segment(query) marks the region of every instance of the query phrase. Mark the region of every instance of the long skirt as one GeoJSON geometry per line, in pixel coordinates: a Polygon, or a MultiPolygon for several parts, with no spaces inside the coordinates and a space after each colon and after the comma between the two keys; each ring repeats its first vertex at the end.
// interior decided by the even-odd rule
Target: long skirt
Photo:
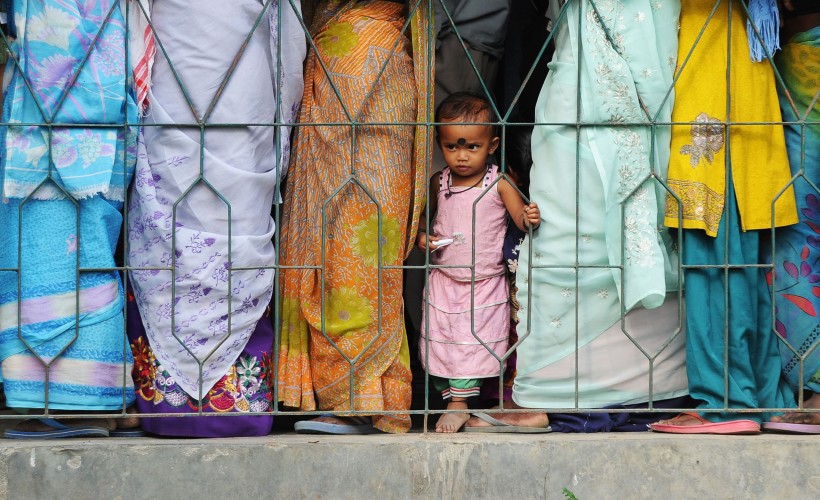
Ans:
{"type": "Polygon", "coordinates": [[[803,389],[820,392],[820,299],[820,194],[817,190],[820,179],[820,110],[814,100],[819,88],[817,74],[820,57],[820,26],[794,36],[776,58],[776,63],[796,110],[780,87],[780,103],[784,121],[791,123],[803,118],[816,123],[802,126],[795,123],[784,126],[791,173],[798,176],[794,183],[800,221],[797,225],[777,229],[775,241],[775,265],[772,286],[774,290],[776,330],[784,340],[780,345],[783,373],[794,392],[803,389]]]}
{"type": "Polygon", "coordinates": [[[117,272],[82,272],[77,280],[77,247],[84,248],[78,264],[84,268],[114,268],[114,250],[122,220],[117,204],[97,197],[79,201],[76,206],[67,200],[30,200],[22,206],[17,199],[0,205],[0,224],[3,228],[4,242],[0,247],[0,267],[17,267],[19,242],[21,252],[20,283],[22,315],[17,323],[18,272],[0,272],[0,355],[7,403],[10,407],[43,408],[47,403],[49,408],[69,410],[120,410],[134,398],[132,381],[125,375],[131,364],[131,354],[125,347],[122,286],[117,272]],[[22,232],[18,227],[20,210],[23,219],[22,232]],[[77,211],[81,222],[77,228],[77,211]]]}
{"type": "Polygon", "coordinates": [[[401,32],[408,14],[406,5],[387,1],[355,2],[326,2],[320,8],[311,31],[316,47],[308,56],[300,121],[305,124],[296,131],[282,218],[282,324],[280,349],[279,396],[285,405],[306,410],[320,409],[335,412],[388,410],[396,414],[373,416],[374,426],[386,432],[400,432],[410,429],[410,417],[400,411],[409,409],[411,395],[408,341],[405,332],[402,299],[402,270],[386,266],[400,266],[411,248],[426,186],[425,163],[429,154],[429,131],[412,123],[427,118],[427,7],[424,1],[415,11],[407,31],[401,32]],[[342,125],[352,119],[359,121],[358,126],[342,125]]]}
{"type": "MultiPolygon", "coordinates": [[[[140,409],[153,413],[198,413],[200,403],[206,412],[265,413],[269,408],[268,356],[273,343],[267,311],[273,290],[275,255],[272,239],[275,227],[269,211],[277,196],[277,181],[287,162],[287,140],[277,147],[277,130],[288,139],[288,126],[294,117],[292,91],[301,95],[301,57],[287,43],[305,38],[289,2],[265,4],[252,0],[186,2],[182,0],[167,0],[153,3],[151,24],[163,49],[155,58],[139,156],[128,212],[128,255],[134,299],[138,308],[129,319],[133,349],[141,367],[136,374],[140,391],[140,409]],[[294,67],[299,69],[297,80],[280,80],[281,75],[290,75],[294,67]],[[203,131],[197,127],[197,121],[207,122],[203,131]]],[[[266,435],[271,426],[268,414],[247,425],[235,423],[229,418],[147,421],[146,429],[160,434],[195,436],[266,435]]]]}
{"type": "Polygon", "coordinates": [[[133,386],[126,375],[131,363],[124,332],[122,283],[113,257],[122,223],[122,199],[134,165],[135,129],[123,127],[128,116],[136,118],[136,103],[126,84],[124,20],[118,2],[110,0],[83,1],[17,0],[7,3],[18,33],[9,48],[20,65],[8,64],[2,122],[10,124],[54,123],[58,126],[10,125],[0,129],[0,328],[0,357],[8,406],[73,410],[119,410],[133,401],[133,386]]]}
{"type": "MultiPolygon", "coordinates": [[[[793,396],[781,376],[777,336],[771,329],[771,297],[764,281],[765,271],[758,267],[729,268],[728,274],[720,267],[689,268],[685,271],[687,322],[687,370],[691,398],[698,400],[700,410],[774,408],[794,406],[793,396]],[[728,393],[723,389],[728,381],[728,393]]],[[[684,230],[684,264],[690,266],[713,265],[754,266],[762,261],[761,231],[741,231],[734,190],[729,187],[726,194],[726,212],[720,223],[717,236],[713,238],[698,229],[684,230]]],[[[710,421],[725,421],[742,418],[760,420],[764,418],[761,414],[743,413],[741,418],[736,411],[702,413],[710,421]]]]}
{"type": "Polygon", "coordinates": [[[686,383],[681,311],[676,293],[666,293],[677,288],[677,258],[667,230],[659,229],[665,191],[649,177],[650,172],[664,179],[670,136],[669,128],[641,126],[575,128],[580,109],[582,121],[605,124],[620,121],[628,123],[646,121],[645,108],[659,121],[669,120],[672,100],[664,98],[672,82],[677,44],[678,2],[611,2],[593,7],[590,2],[550,3],[555,24],[556,50],[535,111],[537,121],[532,138],[533,163],[530,188],[531,198],[539,204],[545,222],[521,245],[516,280],[519,304],[517,369],[512,398],[520,406],[535,408],[591,408],[656,401],[686,395],[686,383]],[[619,19],[645,19],[622,24],[619,19]],[[577,44],[583,40],[583,59],[577,44]],[[560,9],[567,14],[558,22],[560,9]],[[609,39],[619,40],[615,49],[609,39]],[[653,78],[637,77],[649,73],[653,78]]]}

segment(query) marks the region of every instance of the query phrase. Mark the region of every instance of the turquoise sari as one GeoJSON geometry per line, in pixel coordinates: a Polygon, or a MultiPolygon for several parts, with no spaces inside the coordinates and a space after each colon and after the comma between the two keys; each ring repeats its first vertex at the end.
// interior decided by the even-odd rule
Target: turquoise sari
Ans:
{"type": "Polygon", "coordinates": [[[536,408],[599,407],[677,397],[687,393],[678,305],[667,294],[678,287],[676,259],[668,233],[660,224],[665,198],[664,188],[649,175],[664,179],[669,157],[670,128],[652,123],[669,121],[674,97],[671,90],[677,51],[676,28],[680,2],[621,1],[603,2],[553,0],[550,7],[557,47],[535,110],[536,122],[532,137],[531,198],[539,204],[544,222],[522,245],[516,282],[520,308],[518,332],[520,338],[513,398],[518,405],[536,408]],[[642,349],[657,356],[652,367],[642,349]],[[596,126],[576,128],[577,119],[596,126]]]}
{"type": "Polygon", "coordinates": [[[124,126],[127,118],[137,121],[137,108],[130,90],[126,90],[125,24],[118,0],[15,0],[11,5],[18,36],[9,49],[20,64],[8,63],[5,78],[9,85],[4,97],[0,155],[0,238],[0,356],[5,393],[9,407],[75,410],[117,410],[135,399],[129,372],[133,359],[126,343],[123,315],[124,295],[119,273],[115,268],[114,254],[123,220],[120,212],[135,160],[136,128],[124,126]],[[53,128],[33,124],[57,123],[53,128]]]}

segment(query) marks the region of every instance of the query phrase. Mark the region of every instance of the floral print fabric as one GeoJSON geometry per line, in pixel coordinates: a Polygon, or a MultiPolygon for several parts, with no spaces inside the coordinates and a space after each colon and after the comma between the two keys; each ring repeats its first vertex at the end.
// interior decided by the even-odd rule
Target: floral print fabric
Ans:
{"type": "Polygon", "coordinates": [[[133,163],[125,161],[126,149],[133,149],[136,141],[136,127],[122,128],[126,119],[137,121],[136,106],[132,95],[126,90],[125,28],[118,0],[76,1],[57,2],[50,0],[16,0],[13,5],[18,37],[10,49],[17,55],[22,73],[12,64],[8,65],[12,74],[4,105],[10,123],[55,123],[108,125],[112,127],[54,127],[51,135],[47,127],[28,125],[8,127],[4,139],[6,151],[3,160],[6,166],[2,196],[24,198],[32,193],[37,199],[80,198],[101,194],[112,200],[121,201],[133,163]],[[38,187],[48,176],[53,181],[38,187]]]}
{"type": "Polygon", "coordinates": [[[73,1],[15,0],[12,4],[18,36],[9,49],[20,64],[8,63],[2,121],[11,124],[0,129],[2,158],[0,162],[0,235],[0,268],[19,269],[19,273],[0,271],[0,357],[9,407],[84,410],[117,410],[134,399],[133,386],[123,375],[131,362],[130,352],[124,349],[122,286],[113,256],[122,224],[120,201],[134,165],[134,129],[123,125],[137,115],[132,92],[126,85],[125,47],[123,18],[118,1],[103,0],[73,1]],[[50,128],[26,124],[50,122],[79,126],[50,128]]]}
{"type": "Polygon", "coordinates": [[[149,343],[132,293],[128,293],[128,339],[135,360],[131,374],[136,390],[136,406],[139,413],[154,414],[167,414],[167,416],[142,419],[141,426],[146,432],[166,436],[207,437],[259,436],[269,434],[273,421],[271,410],[273,377],[270,353],[273,342],[273,330],[269,315],[263,315],[247,343],[237,358],[210,389],[200,394],[191,395],[178,384],[177,380],[157,356],[149,343]],[[229,419],[181,415],[200,412],[204,414],[221,413],[237,413],[229,419]]]}
{"type": "MultiPolygon", "coordinates": [[[[289,1],[262,6],[257,0],[207,1],[166,0],[152,5],[152,25],[165,51],[155,59],[144,125],[163,124],[192,125],[211,109],[203,135],[187,127],[145,126],[128,210],[128,259],[136,301],[153,352],[181,389],[191,396],[209,392],[236,362],[268,306],[273,290],[275,254],[272,242],[275,226],[269,212],[277,196],[277,180],[287,159],[287,147],[277,148],[277,128],[291,124],[296,115],[292,103],[285,99],[301,93],[302,81],[282,80],[276,58],[278,40],[304,39],[302,30],[289,1]],[[271,124],[265,126],[223,127],[222,123],[271,124]],[[225,36],[214,37],[213,26],[219,26],[225,36]],[[178,29],[182,19],[186,30],[178,29]]],[[[281,74],[290,75],[303,65],[297,51],[282,61],[281,74]]]]}
{"type": "Polygon", "coordinates": [[[820,195],[815,188],[820,178],[820,112],[820,105],[814,100],[818,90],[817,76],[820,71],[820,26],[792,38],[775,60],[790,95],[781,90],[780,101],[784,121],[793,122],[806,118],[806,126],[785,124],[786,140],[792,175],[798,175],[794,181],[800,224],[778,229],[775,240],[775,268],[767,278],[774,289],[776,330],[783,339],[780,346],[784,375],[794,391],[805,389],[820,393],[820,326],[820,207],[820,195]]]}
{"type": "MultiPolygon", "coordinates": [[[[280,347],[279,394],[285,405],[306,410],[355,411],[407,411],[410,401],[409,351],[404,327],[401,269],[384,268],[400,265],[410,249],[425,187],[425,162],[431,147],[426,129],[411,124],[429,118],[426,100],[429,78],[426,65],[428,53],[426,3],[422,1],[405,33],[406,5],[387,1],[353,2],[327,2],[320,7],[312,31],[317,49],[308,55],[300,121],[306,123],[345,123],[355,118],[359,126],[309,125],[297,128],[283,214],[282,231],[282,326],[280,347]],[[354,376],[353,398],[350,402],[351,372],[354,376]],[[395,125],[371,125],[367,123],[399,123],[395,125]],[[318,266],[314,268],[294,268],[289,266],[318,266]]],[[[375,427],[388,432],[406,431],[411,426],[408,414],[373,417],[375,427]]]]}
{"type": "Polygon", "coordinates": [[[200,405],[207,410],[220,413],[233,411],[237,412],[254,413],[269,411],[271,402],[270,359],[267,354],[261,358],[248,354],[240,355],[236,362],[220,380],[199,400],[190,396],[179,386],[171,375],[156,358],[144,337],[140,337],[130,344],[135,356],[135,362],[132,374],[138,396],[156,405],[164,403],[176,409],[183,408],[196,412],[200,405]]]}

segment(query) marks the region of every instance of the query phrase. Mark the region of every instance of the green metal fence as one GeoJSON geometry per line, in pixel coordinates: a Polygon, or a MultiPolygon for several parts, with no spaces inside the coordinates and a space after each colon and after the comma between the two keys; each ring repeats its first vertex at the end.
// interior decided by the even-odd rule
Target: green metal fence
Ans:
{"type": "MultiPolygon", "coordinates": [[[[658,113],[653,113],[638,94],[643,114],[636,120],[625,120],[618,122],[587,122],[582,119],[583,100],[579,69],[576,99],[578,103],[576,120],[562,123],[526,122],[516,121],[514,112],[526,84],[539,65],[545,64],[549,45],[552,41],[557,27],[564,23],[572,23],[579,28],[578,44],[584,47],[586,43],[579,31],[587,23],[599,23],[605,33],[607,42],[616,52],[620,52],[617,30],[607,24],[599,11],[599,5],[605,0],[588,0],[591,17],[583,17],[579,14],[575,19],[568,15],[570,5],[577,2],[571,0],[562,5],[558,17],[552,20],[553,30],[540,50],[537,58],[527,73],[522,85],[510,103],[506,107],[501,100],[493,98],[495,89],[489,87],[482,81],[483,92],[492,99],[495,118],[491,125],[499,125],[501,140],[499,163],[505,173],[507,168],[507,132],[514,127],[560,125],[574,129],[579,144],[576,150],[576,161],[574,166],[576,174],[575,207],[566,207],[570,212],[574,211],[576,229],[581,225],[582,196],[580,182],[581,147],[582,137],[586,130],[623,128],[647,130],[654,145],[658,130],[676,124],[690,126],[689,122],[672,122],[661,120],[658,113]]],[[[186,123],[162,123],[153,126],[183,129],[198,132],[200,145],[199,172],[195,179],[173,204],[175,225],[177,207],[195,190],[206,190],[222,204],[227,215],[227,225],[229,242],[232,234],[232,204],[210,181],[205,171],[206,153],[206,132],[211,130],[242,129],[249,127],[270,127],[276,130],[277,158],[281,145],[280,138],[285,122],[279,93],[276,98],[277,120],[272,123],[216,123],[211,117],[231,79],[254,33],[261,27],[269,9],[292,9],[298,4],[298,0],[265,0],[262,4],[253,30],[245,37],[242,47],[218,84],[218,88],[207,109],[200,113],[193,104],[193,99],[180,76],[174,69],[174,54],[168,53],[160,36],[156,38],[157,58],[167,58],[175,79],[190,106],[191,114],[195,118],[186,123]]],[[[153,271],[171,273],[171,294],[176,298],[176,260],[172,257],[168,267],[141,268],[127,265],[129,239],[122,236],[128,234],[129,229],[124,222],[121,233],[121,247],[117,251],[118,266],[102,268],[82,267],[80,260],[80,251],[76,252],[75,289],[75,302],[73,316],[77,318],[81,317],[80,290],[80,277],[86,273],[113,271],[119,272],[126,290],[131,280],[130,271],[153,271]]],[[[372,123],[361,114],[344,106],[345,98],[331,79],[332,90],[344,108],[346,119],[336,123],[295,123],[294,128],[319,126],[348,127],[352,132],[351,150],[355,150],[357,131],[365,126],[393,127],[412,125],[422,125],[431,137],[436,123],[431,116],[419,117],[417,122],[407,123],[372,123]]],[[[61,97],[51,113],[40,106],[41,121],[34,123],[2,123],[3,127],[11,128],[38,127],[46,131],[50,158],[55,144],[54,129],[112,129],[111,123],[61,123],[55,120],[59,110],[68,97],[67,91],[61,97]]],[[[733,130],[751,127],[791,125],[799,127],[804,141],[811,140],[806,130],[812,127],[820,127],[820,123],[811,120],[809,116],[812,108],[816,109],[820,92],[820,83],[817,87],[810,109],[806,110],[800,109],[791,101],[794,113],[801,118],[796,122],[737,122],[722,119],[718,124],[725,136],[729,148],[733,130]]],[[[527,269],[519,269],[519,275],[524,274],[530,283],[539,269],[570,269],[576,275],[575,290],[580,287],[580,276],[585,269],[598,269],[603,268],[617,270],[621,277],[620,288],[624,287],[625,265],[584,265],[580,245],[582,235],[576,234],[575,255],[568,259],[571,263],[564,265],[531,264],[527,269]]],[[[338,185],[332,189],[333,195],[317,210],[322,210],[323,232],[328,220],[327,205],[346,189],[355,189],[364,193],[372,202],[376,210],[381,211],[377,194],[370,192],[360,178],[355,166],[351,163],[348,177],[338,180],[338,185]]],[[[683,305],[684,290],[682,277],[686,268],[717,268],[728,282],[730,269],[745,268],[773,271],[773,265],[763,262],[747,265],[735,265],[727,261],[717,265],[694,265],[688,266],[678,263],[677,273],[679,277],[676,287],[680,305],[678,313],[681,326],[685,314],[683,305]]],[[[621,327],[624,337],[635,344],[650,365],[648,384],[650,402],[648,412],[669,411],[653,408],[653,363],[678,336],[683,334],[683,328],[667,340],[658,352],[649,352],[633,340],[623,318],[628,310],[621,304],[621,327]]],[[[432,395],[430,378],[425,376],[423,384],[413,384],[417,390],[423,387],[423,398],[407,411],[411,414],[422,416],[425,428],[429,417],[445,412],[436,401],[437,396],[432,395]]],[[[37,188],[22,201],[21,208],[35,198],[38,190],[55,188],[74,204],[76,212],[76,226],[80,228],[80,200],[61,187],[55,179],[56,168],[53,159],[49,163],[49,171],[37,188]]],[[[646,177],[635,182],[622,201],[622,205],[629,203],[640,188],[659,186],[680,204],[680,199],[669,186],[664,172],[651,169],[646,177]]],[[[274,282],[274,291],[270,317],[276,333],[281,329],[282,316],[278,274],[283,267],[278,260],[262,267],[231,267],[233,271],[264,269],[275,271],[277,276],[274,282]]],[[[741,413],[758,413],[764,410],[786,410],[782,408],[758,408],[752,409],[732,408],[729,399],[729,367],[732,361],[728,357],[730,337],[728,320],[722,331],[725,357],[724,390],[725,397],[723,408],[714,412],[729,410],[741,413]]],[[[534,328],[532,308],[528,308],[525,315],[520,318],[519,339],[504,356],[495,356],[501,369],[498,381],[501,387],[504,382],[504,368],[509,357],[528,337],[534,328]]],[[[22,282],[23,266],[21,258],[22,252],[23,226],[30,223],[25,221],[21,211],[19,217],[19,230],[16,238],[18,261],[16,265],[0,267],[0,274],[13,275],[17,281],[17,297],[22,296],[22,282]]],[[[39,361],[45,369],[45,408],[34,412],[38,415],[54,416],[54,412],[49,407],[49,368],[80,335],[80,325],[75,321],[73,340],[53,357],[38,357],[39,361]]],[[[406,263],[401,266],[385,265],[380,256],[378,264],[378,289],[382,290],[382,274],[386,271],[399,269],[403,272],[414,271],[429,276],[430,270],[435,268],[428,251],[420,265],[406,263]]],[[[434,18],[434,1],[422,0],[410,0],[408,7],[408,15],[402,29],[406,36],[410,32],[411,18],[425,12],[429,18],[434,18]]],[[[799,359],[799,379],[807,380],[803,365],[816,350],[818,342],[802,347],[789,344],[787,340],[780,339],[799,359]]],[[[575,372],[576,376],[575,398],[576,404],[574,408],[546,408],[547,411],[558,410],[562,413],[586,413],[593,409],[579,405],[578,358],[579,336],[576,336],[575,372]]],[[[349,364],[349,378],[350,412],[356,412],[352,403],[355,399],[354,383],[356,375],[355,368],[367,348],[363,349],[358,356],[350,357],[337,347],[349,364]]],[[[138,116],[128,116],[125,121],[116,125],[124,137],[133,136],[136,127],[142,125],[138,116]]],[[[806,165],[801,163],[799,171],[788,186],[783,186],[780,192],[781,196],[793,183],[806,182],[817,192],[816,179],[805,177],[806,165]]],[[[467,42],[459,32],[459,25],[454,25],[455,33],[474,72],[481,78],[481,73],[469,51],[467,42]]],[[[123,15],[127,19],[148,14],[138,2],[126,2],[123,15]]],[[[726,8],[747,11],[746,2],[728,2],[724,0],[715,0],[712,15],[720,9],[726,8]]],[[[319,411],[297,411],[274,404],[273,415],[317,415],[325,412],[319,411]]],[[[379,99],[378,83],[386,66],[386,62],[381,68],[373,86],[364,101],[379,99]]],[[[271,373],[278,373],[279,363],[277,354],[280,350],[279,339],[277,334],[271,352],[273,365],[271,373]]],[[[784,89],[785,85],[771,54],[767,54],[767,60],[759,64],[768,64],[772,66],[779,87],[784,89]]],[[[435,53],[435,35],[433,23],[429,24],[426,38],[430,55],[435,53]]],[[[445,23],[454,23],[448,3],[438,0],[442,11],[446,17],[445,23]]],[[[442,165],[432,165],[432,159],[428,159],[424,178],[429,179],[442,165]]],[[[7,64],[21,71],[19,56],[13,49],[7,64]]],[[[378,303],[373,305],[380,325],[383,306],[382,295],[380,291],[378,303]]],[[[316,269],[324,276],[324,265],[305,265],[301,266],[290,266],[291,269],[316,269]]],[[[32,348],[22,334],[22,325],[19,319],[16,326],[17,336],[27,347],[32,348]]],[[[277,379],[273,376],[273,402],[278,401],[280,388],[277,379]]],[[[298,16],[304,32],[309,34],[309,21],[300,12],[298,16]]],[[[321,323],[322,335],[330,342],[334,342],[327,329],[324,316],[321,323]]],[[[131,379],[130,366],[122,370],[123,387],[131,379]]],[[[429,81],[433,80],[434,61],[430,59],[426,69],[429,81]]],[[[128,219],[129,202],[127,189],[123,206],[124,220],[128,219]]],[[[272,207],[273,218],[278,222],[281,214],[281,206],[277,204],[272,207]]],[[[16,301],[16,318],[23,318],[22,301],[16,301]]],[[[579,299],[575,294],[575,325],[579,323],[579,299]]],[[[276,254],[283,245],[278,230],[275,239],[276,254]]],[[[434,97],[432,92],[417,98],[426,99],[432,108],[434,97]]],[[[119,10],[117,2],[111,4],[107,19],[119,10]]],[[[684,240],[682,228],[672,231],[679,242],[684,240]]],[[[687,68],[688,57],[677,63],[678,71],[687,68]]],[[[173,334],[179,343],[180,347],[193,354],[184,341],[173,334]]],[[[663,100],[667,101],[673,99],[673,88],[669,87],[663,100]]],[[[131,348],[123,332],[122,348],[124,352],[131,348]]],[[[307,36],[309,50],[317,50],[316,42],[307,36]]],[[[473,332],[479,342],[489,349],[486,343],[475,334],[475,317],[473,314],[473,332]]],[[[65,75],[72,80],[69,88],[76,82],[80,71],[72,75],[65,75]]],[[[197,359],[201,374],[208,359],[197,359]]],[[[202,404],[189,415],[205,414],[202,404]]],[[[379,216],[378,231],[383,235],[384,221],[379,216]]],[[[626,255],[626,242],[622,238],[620,251],[622,255],[626,255]]],[[[804,409],[804,397],[801,392],[798,396],[798,405],[804,409]]],[[[772,241],[777,241],[777,231],[772,227],[770,233],[772,241]]],[[[653,164],[656,153],[653,148],[649,153],[649,161],[653,164]]],[[[160,413],[142,416],[147,417],[180,415],[160,413]]],[[[20,418],[17,414],[0,415],[4,419],[20,418]]],[[[432,221],[428,212],[425,227],[432,228],[432,221]]],[[[172,246],[177,247],[176,232],[172,231],[172,246]]],[[[213,348],[212,353],[230,338],[226,337],[213,348]]],[[[729,87],[730,71],[727,67],[725,86],[729,87]]],[[[276,190],[287,189],[287,184],[283,185],[278,180],[276,190]]],[[[614,413],[630,411],[622,408],[606,410],[614,413]]],[[[383,243],[379,238],[377,255],[381,255],[383,243]]],[[[134,61],[125,60],[126,70],[133,66],[134,61]]],[[[230,329],[232,312],[229,307],[227,321],[230,329]]],[[[729,248],[729,239],[725,237],[724,244],[727,255],[729,248]]],[[[311,12],[310,5],[305,5],[303,9],[305,15],[311,12]]],[[[727,93],[727,116],[732,97],[727,93]]],[[[124,398],[120,414],[125,415],[126,402],[124,398]]],[[[728,309],[729,295],[725,292],[724,304],[728,309]]],[[[543,224],[549,224],[549,214],[544,214],[543,224]]],[[[125,92],[129,92],[133,81],[130,77],[125,92]]],[[[121,166],[122,175],[126,174],[126,165],[124,160],[121,166]]],[[[112,415],[100,412],[92,416],[107,417],[112,415]]],[[[5,307],[5,314],[11,314],[8,304],[0,304],[5,307]]],[[[622,209],[622,225],[626,224],[626,215],[622,209]]],[[[325,64],[320,58],[321,70],[327,71],[325,64]]],[[[772,199],[771,206],[774,215],[776,199],[772,199]]],[[[774,324],[765,326],[775,334],[774,324]]],[[[3,41],[15,46],[4,34],[3,41]]],[[[399,44],[398,40],[392,52],[395,56],[399,44]]],[[[732,180],[727,173],[726,184],[728,187],[732,180]]],[[[678,218],[682,222],[683,214],[679,207],[678,218]]],[[[203,388],[200,383],[199,400],[203,395],[203,388]]],[[[281,63],[277,72],[277,78],[281,77],[281,63]]],[[[536,164],[534,169],[541,169],[547,166],[536,164]]],[[[730,67],[732,54],[726,55],[730,67]]],[[[27,83],[29,92],[34,93],[31,84],[27,83]]],[[[232,413],[220,416],[249,415],[232,413]]],[[[418,346],[411,345],[409,350],[416,351],[418,346]]],[[[500,396],[498,402],[503,407],[505,403],[500,396]]],[[[532,247],[528,259],[533,262],[532,247]]],[[[326,311],[328,306],[323,301],[322,310],[326,311]]],[[[172,331],[176,316],[172,313],[172,331]]],[[[81,64],[86,64],[90,50],[81,64]]],[[[320,285],[324,295],[324,278],[320,285]]],[[[505,408],[504,411],[526,411],[505,408]]],[[[4,246],[8,236],[3,234],[4,246]]],[[[380,412],[361,412],[368,415],[380,412]]],[[[278,48],[281,62],[281,44],[278,48]]],[[[230,250],[227,259],[232,262],[230,250]]],[[[476,221],[472,220],[474,233],[476,221]]],[[[6,228],[0,228],[0,233],[5,232],[6,228]]],[[[326,252],[323,243],[322,256],[326,252]]],[[[473,249],[473,261],[475,261],[475,249],[473,249]]],[[[98,42],[95,37],[92,47],[98,42]]],[[[687,91],[678,88],[678,93],[687,91]]],[[[475,292],[475,279],[472,284],[475,292]]],[[[517,27],[510,26],[511,31],[517,27]]],[[[775,311],[772,304],[772,315],[775,311]]],[[[697,40],[703,35],[703,30],[697,40]]]]}

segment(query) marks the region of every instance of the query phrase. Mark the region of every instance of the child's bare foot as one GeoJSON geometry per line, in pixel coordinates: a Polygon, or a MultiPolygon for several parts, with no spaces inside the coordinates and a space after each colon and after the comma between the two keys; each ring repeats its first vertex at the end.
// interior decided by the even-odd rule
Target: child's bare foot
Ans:
{"type": "MultiPolygon", "coordinates": [[[[459,431],[470,418],[470,413],[446,413],[439,418],[436,424],[436,432],[441,433],[455,433],[459,431]]],[[[467,401],[454,399],[449,402],[447,409],[449,410],[464,410],[468,409],[467,401]]]]}
{"type": "Polygon", "coordinates": [[[465,423],[469,420],[470,416],[468,413],[448,413],[441,416],[437,422],[436,427],[436,432],[441,433],[455,433],[461,430],[465,423]]]}

